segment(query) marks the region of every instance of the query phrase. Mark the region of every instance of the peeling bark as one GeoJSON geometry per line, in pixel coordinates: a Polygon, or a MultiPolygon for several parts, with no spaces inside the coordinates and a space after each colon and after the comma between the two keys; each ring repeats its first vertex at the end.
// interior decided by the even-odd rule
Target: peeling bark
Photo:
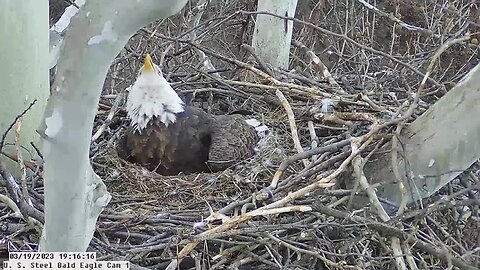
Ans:
{"type": "Polygon", "coordinates": [[[187,0],[172,1],[166,0],[123,1],[89,0],[72,19],[70,27],[67,31],[57,67],[57,73],[45,114],[45,123],[43,128],[45,147],[45,226],[41,244],[41,251],[85,251],[93,236],[98,215],[110,200],[110,196],[101,180],[92,170],[89,158],[89,149],[94,119],[104,80],[111,63],[129,39],[138,29],[155,20],[167,17],[176,13],[183,7],[187,0]]]}

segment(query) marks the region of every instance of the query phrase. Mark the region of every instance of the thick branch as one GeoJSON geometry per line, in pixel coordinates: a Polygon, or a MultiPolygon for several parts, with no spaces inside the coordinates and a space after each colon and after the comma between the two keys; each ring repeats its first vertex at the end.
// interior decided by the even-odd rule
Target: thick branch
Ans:
{"type": "Polygon", "coordinates": [[[58,62],[56,79],[52,88],[52,94],[47,107],[45,125],[41,132],[45,140],[45,206],[46,210],[44,238],[42,249],[46,251],[82,251],[86,249],[93,235],[98,215],[109,200],[110,196],[101,180],[92,170],[89,160],[89,149],[93,123],[104,80],[111,63],[129,39],[138,29],[155,20],[169,16],[178,12],[188,0],[174,1],[163,0],[123,1],[89,0],[72,19],[71,26],[66,34],[65,43],[58,62]],[[63,222],[58,222],[60,216],[63,222]]]}

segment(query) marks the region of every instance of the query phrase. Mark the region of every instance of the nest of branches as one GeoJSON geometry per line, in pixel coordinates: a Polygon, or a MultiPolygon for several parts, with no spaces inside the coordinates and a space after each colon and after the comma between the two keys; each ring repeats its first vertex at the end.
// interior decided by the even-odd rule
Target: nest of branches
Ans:
{"type": "MultiPolygon", "coordinates": [[[[101,215],[90,250],[98,252],[100,259],[130,260],[134,269],[386,269],[476,269],[480,263],[480,226],[478,209],[480,184],[478,162],[433,196],[398,212],[388,212],[375,205],[376,191],[367,183],[350,189],[347,181],[364,178],[363,165],[405,125],[417,118],[478,63],[477,35],[465,36],[478,30],[475,2],[457,2],[455,7],[445,1],[434,1],[427,5],[421,1],[378,1],[375,7],[359,1],[302,1],[297,10],[291,54],[291,71],[272,69],[258,59],[249,47],[256,9],[253,1],[222,1],[206,6],[191,4],[179,15],[148,26],[137,33],[113,63],[105,84],[94,131],[91,153],[94,170],[103,178],[114,199],[101,215]],[[215,114],[225,114],[241,110],[268,126],[268,131],[260,142],[255,156],[222,172],[171,176],[162,176],[119,158],[114,150],[119,135],[128,123],[122,107],[126,88],[135,80],[143,55],[148,52],[152,54],[177,92],[193,95],[193,104],[215,114]],[[355,197],[365,197],[369,203],[362,207],[355,205],[355,197]]],[[[8,226],[4,231],[12,235],[7,242],[17,247],[38,239],[21,221],[5,213],[2,220],[8,226]]],[[[42,209],[42,187],[32,187],[35,205],[42,209]]]]}

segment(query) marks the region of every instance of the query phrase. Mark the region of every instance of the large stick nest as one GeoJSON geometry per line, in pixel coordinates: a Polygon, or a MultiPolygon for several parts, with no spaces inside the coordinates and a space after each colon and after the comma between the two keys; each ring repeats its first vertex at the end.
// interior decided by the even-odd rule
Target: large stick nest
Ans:
{"type": "MultiPolygon", "coordinates": [[[[256,7],[251,1],[218,1],[203,10],[191,3],[178,15],[147,26],[133,37],[112,65],[105,83],[95,127],[91,153],[93,168],[104,180],[114,199],[101,215],[90,250],[97,251],[101,259],[129,260],[135,268],[162,269],[180,256],[184,256],[180,269],[370,269],[444,269],[453,266],[463,269],[476,269],[480,264],[480,241],[478,208],[480,187],[478,163],[433,196],[407,208],[402,215],[391,214],[388,221],[376,210],[352,207],[352,194],[367,197],[365,190],[347,188],[349,179],[354,178],[366,158],[374,159],[379,147],[385,145],[396,132],[398,125],[408,124],[427,109],[478,63],[478,36],[474,35],[447,48],[435,62],[426,84],[420,85],[429,63],[445,41],[478,31],[478,14],[474,2],[459,1],[454,4],[437,1],[377,1],[378,12],[366,7],[363,1],[300,1],[297,11],[291,55],[290,71],[273,70],[258,62],[244,45],[251,43],[256,7]],[[171,176],[162,176],[119,158],[114,150],[118,137],[128,123],[122,104],[126,88],[133,82],[146,52],[153,54],[175,89],[183,94],[193,94],[193,104],[215,114],[224,114],[243,110],[269,127],[267,135],[261,140],[256,156],[222,172],[171,176]],[[308,154],[298,157],[291,130],[293,122],[297,126],[299,142],[308,154]],[[204,69],[205,58],[211,61],[217,73],[204,69]],[[288,119],[285,107],[292,107],[295,119],[288,119]],[[277,189],[268,189],[273,179],[279,180],[277,189]],[[319,57],[324,67],[314,62],[313,54],[319,57]],[[400,247],[401,259],[394,256],[396,247],[400,247]],[[332,74],[331,78],[324,76],[325,67],[332,74]],[[325,148],[314,154],[315,145],[325,148]],[[195,23],[194,16],[201,16],[200,23],[195,23]],[[357,146],[360,151],[356,158],[353,153],[357,146]],[[279,99],[278,89],[287,99],[279,99]],[[413,98],[421,86],[422,94],[413,98]]],[[[39,238],[24,222],[9,214],[9,210],[5,205],[3,220],[10,245],[19,248],[39,238]]],[[[42,209],[42,187],[31,187],[37,208],[42,209]]]]}

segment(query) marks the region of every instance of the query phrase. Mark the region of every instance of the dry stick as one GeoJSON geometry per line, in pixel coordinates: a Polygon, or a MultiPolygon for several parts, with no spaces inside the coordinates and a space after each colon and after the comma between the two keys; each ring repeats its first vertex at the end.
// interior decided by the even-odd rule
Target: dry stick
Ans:
{"type": "MultiPolygon", "coordinates": [[[[194,42],[196,42],[204,37],[204,36],[209,35],[211,30],[215,30],[220,28],[218,27],[226,22],[227,22],[231,21],[231,17],[232,18],[239,14],[238,10],[237,12],[234,13],[230,15],[222,17],[220,17],[216,20],[221,20],[214,24],[208,22],[213,20],[214,19],[210,18],[201,23],[197,24],[196,24],[195,28],[191,28],[193,29],[192,31],[188,30],[186,31],[189,32],[200,30],[198,26],[203,25],[207,22],[208,28],[207,27],[201,31],[200,32],[198,36],[196,36],[194,42]]],[[[209,0],[207,4],[209,4],[213,1],[209,0]]],[[[182,37],[186,34],[182,34],[178,37],[182,37]]],[[[207,7],[203,7],[204,11],[207,7]]]]}
{"type": "MultiPolygon", "coordinates": [[[[351,210],[353,207],[354,200],[354,196],[358,193],[360,189],[359,188],[360,182],[358,177],[355,177],[354,180],[354,184],[352,188],[348,197],[348,203],[347,204],[346,211],[351,211],[351,210]]],[[[381,143],[377,143],[377,144],[373,150],[365,157],[365,162],[369,160],[373,154],[373,153],[377,152],[381,145],[381,143]]],[[[343,197],[346,198],[347,198],[347,197],[343,197]]]]}
{"type": "Polygon", "coordinates": [[[423,90],[425,86],[426,81],[430,78],[430,74],[432,73],[433,67],[436,61],[444,51],[445,51],[450,47],[455,44],[466,41],[470,39],[470,35],[468,34],[464,36],[459,38],[447,40],[446,42],[442,44],[432,57],[432,58],[428,66],[425,74],[419,87],[417,94],[414,98],[417,98],[417,103],[419,97],[416,97],[421,95],[423,90]]]}
{"type": "Polygon", "coordinates": [[[0,201],[6,205],[12,210],[16,213],[15,214],[19,216],[20,217],[22,217],[20,210],[15,202],[10,198],[2,194],[0,194],[0,201]]]}
{"type": "MultiPolygon", "coordinates": [[[[400,124],[406,121],[409,117],[413,115],[414,111],[418,104],[420,95],[425,87],[426,82],[429,76],[432,72],[434,65],[437,60],[441,55],[446,50],[453,45],[470,39],[470,35],[466,35],[466,36],[455,39],[449,40],[442,44],[432,57],[430,61],[425,74],[414,97],[413,102],[407,111],[403,116],[397,119],[402,119],[398,123],[400,124]]],[[[392,165],[394,176],[398,179],[396,179],[399,184],[399,188],[402,193],[402,198],[398,212],[400,215],[406,206],[408,197],[403,192],[407,192],[403,183],[404,182],[399,172],[397,164],[397,159],[398,141],[394,137],[392,144],[392,165]]],[[[399,134],[401,130],[401,125],[399,125],[396,130],[397,134],[399,134]]]]}
{"type": "Polygon", "coordinates": [[[354,137],[349,140],[359,145],[361,142],[365,142],[361,146],[355,149],[352,149],[351,153],[341,164],[333,173],[324,178],[322,178],[313,183],[298,190],[289,194],[283,198],[275,202],[271,203],[254,211],[265,210],[280,207],[290,202],[302,197],[306,196],[306,194],[310,193],[316,190],[316,189],[329,187],[334,185],[333,181],[340,175],[344,172],[355,156],[365,149],[369,144],[368,140],[372,135],[374,131],[376,132],[379,126],[375,124],[371,131],[366,134],[359,137],[354,137]]]}
{"type": "MultiPolygon", "coordinates": [[[[392,160],[391,164],[394,175],[397,180],[399,189],[401,193],[401,200],[400,205],[397,211],[397,215],[401,215],[404,211],[406,207],[407,203],[408,196],[403,180],[400,176],[398,165],[398,143],[397,138],[393,137],[392,140],[392,155],[391,153],[392,160]]],[[[398,123],[396,130],[396,136],[400,136],[400,132],[403,125],[404,121],[398,123]]],[[[406,105],[409,105],[405,101],[398,109],[395,115],[396,118],[401,112],[406,105]]],[[[416,106],[418,100],[418,96],[415,96],[412,106],[416,106]]],[[[403,84],[408,88],[408,84],[403,84]]],[[[409,113],[413,114],[413,110],[409,113]]],[[[402,80],[403,82],[403,77],[402,80]]]]}
{"type": "MultiPolygon", "coordinates": [[[[346,168],[354,156],[358,154],[358,152],[352,152],[350,156],[341,164],[339,168],[330,175],[323,179],[321,179],[312,184],[292,193],[278,201],[234,218],[233,218],[228,222],[204,232],[197,237],[199,237],[225,231],[238,225],[239,224],[249,220],[254,216],[263,215],[265,210],[280,207],[319,188],[324,188],[332,186],[330,182],[341,174],[346,168]]],[[[167,268],[173,270],[183,257],[187,256],[198,244],[200,240],[194,240],[194,241],[185,245],[178,255],[178,259],[174,259],[167,268]]],[[[300,158],[305,158],[318,152],[321,150],[331,146],[321,148],[313,149],[310,151],[297,154],[297,156],[302,155],[306,156],[300,158]]],[[[359,140],[363,140],[363,138],[369,138],[374,133],[378,131],[375,125],[374,128],[368,133],[362,136],[359,140]]],[[[368,144],[364,144],[357,150],[362,151],[368,144]]]]}
{"type": "MultiPolygon", "coordinates": [[[[307,122],[309,132],[311,139],[311,149],[314,149],[318,147],[318,138],[316,134],[314,125],[312,121],[308,121],[308,124],[307,122]]],[[[315,162],[318,156],[319,155],[312,155],[312,159],[311,157],[312,162],[315,162]]]]}
{"type": "MultiPolygon", "coordinates": [[[[398,182],[399,189],[401,194],[401,202],[397,211],[397,216],[403,214],[404,210],[406,209],[408,198],[407,192],[402,178],[401,178],[398,167],[398,159],[397,154],[399,150],[398,147],[398,143],[399,137],[395,138],[395,136],[392,141],[392,167],[394,175],[398,182]]],[[[401,249],[406,256],[407,262],[411,270],[417,270],[418,268],[409,248],[406,243],[400,244],[401,249]]],[[[396,136],[400,136],[400,133],[403,126],[403,122],[400,122],[397,126],[395,132],[396,136]]],[[[399,238],[392,238],[392,247],[395,239],[396,244],[399,238]]],[[[399,224],[398,227],[404,229],[403,224],[399,224]]],[[[400,258],[396,258],[397,262],[400,258]]]]}
{"type": "Polygon", "coordinates": [[[358,267],[346,265],[345,266],[344,262],[337,263],[330,260],[323,256],[318,252],[308,250],[297,247],[278,238],[272,235],[267,235],[269,238],[278,244],[290,249],[294,251],[299,253],[303,253],[317,258],[321,260],[323,262],[330,267],[334,268],[343,269],[356,269],[360,270],[360,268],[358,267]]]}
{"type": "MultiPolygon", "coordinates": [[[[229,221],[211,229],[201,233],[196,237],[202,237],[207,236],[211,234],[218,233],[222,232],[237,226],[257,216],[267,216],[267,215],[284,213],[293,212],[304,212],[311,211],[311,206],[306,206],[301,205],[297,206],[294,206],[264,209],[260,209],[254,210],[233,218],[229,221]]],[[[171,269],[171,270],[175,269],[180,261],[185,257],[199,244],[200,240],[193,240],[193,241],[185,245],[181,251],[177,255],[177,259],[172,260],[168,267],[166,268],[167,270],[171,269]]]]}
{"type": "MultiPolygon", "coordinates": [[[[236,95],[247,98],[248,97],[253,97],[243,90],[241,89],[236,88],[227,83],[223,79],[220,75],[216,76],[212,76],[212,75],[208,73],[203,71],[199,71],[199,74],[202,74],[208,78],[216,82],[218,82],[218,84],[224,86],[229,89],[218,89],[220,90],[229,91],[229,93],[233,93],[236,95]]],[[[197,89],[193,91],[196,93],[198,93],[200,89],[197,89]]],[[[215,91],[211,91],[209,92],[213,92],[215,91]]],[[[219,92],[221,91],[217,91],[215,92],[219,92]]]]}
{"type": "MultiPolygon", "coordinates": [[[[230,221],[219,226],[213,228],[200,234],[199,236],[204,236],[225,231],[251,219],[253,216],[262,215],[262,211],[274,208],[279,208],[294,200],[304,196],[309,193],[317,189],[329,187],[335,184],[331,182],[344,172],[355,156],[362,151],[369,145],[367,140],[380,130],[390,125],[398,123],[403,118],[399,118],[382,124],[374,123],[370,131],[367,133],[359,137],[355,137],[324,147],[313,149],[296,155],[283,162],[282,163],[274,178],[278,177],[277,181],[272,181],[271,187],[275,188],[281,175],[290,162],[309,157],[314,154],[319,153],[325,148],[340,145],[341,142],[348,143],[355,140],[355,144],[361,146],[352,151],[351,153],[332,174],[292,193],[289,193],[286,197],[255,210],[231,219],[230,221]],[[293,157],[297,158],[293,161],[293,157]],[[366,142],[364,143],[360,145],[361,142],[366,142]],[[283,170],[280,170],[283,166],[283,170]]],[[[178,263],[193,250],[197,246],[199,242],[197,239],[184,246],[182,250],[178,254],[176,259],[172,260],[166,270],[172,270],[176,268],[178,263]]]]}
{"type": "Polygon", "coordinates": [[[33,106],[36,103],[37,99],[34,99],[27,108],[18,115],[16,116],[14,120],[9,126],[5,132],[3,133],[2,138],[0,142],[0,152],[1,152],[4,146],[5,140],[8,133],[13,127],[17,121],[19,119],[25,115],[33,106]]]}
{"type": "Polygon", "coordinates": [[[17,124],[16,131],[14,138],[15,144],[17,151],[17,159],[22,169],[22,183],[23,189],[20,188],[14,178],[6,168],[0,160],[0,176],[5,180],[7,189],[14,202],[18,205],[19,210],[27,221],[32,222],[32,220],[28,217],[32,217],[34,218],[42,223],[44,222],[43,213],[34,208],[31,204],[27,203],[27,200],[29,200],[27,187],[26,182],[26,171],[21,152],[19,144],[19,134],[21,126],[20,121],[19,121],[33,106],[36,103],[37,99],[34,99],[25,110],[23,110],[20,114],[16,116],[14,120],[3,134],[0,143],[0,153],[3,148],[7,134],[12,129],[15,124],[17,124]],[[24,196],[20,196],[21,193],[24,196]]]}
{"type": "MultiPolygon", "coordinates": [[[[460,177],[460,183],[465,187],[470,187],[473,185],[469,182],[475,182],[475,181],[474,177],[473,179],[469,177],[472,174],[472,172],[468,172],[468,174],[465,174],[465,177],[460,177]],[[468,175],[469,173],[470,175],[468,175]],[[469,178],[471,179],[468,179],[469,178]]],[[[479,213],[479,208],[478,206],[476,207],[472,207],[472,215],[477,217],[480,216],[479,213]]],[[[467,192],[467,194],[468,198],[473,199],[474,199],[477,197],[475,193],[471,190],[467,192]]]]}
{"type": "MultiPolygon", "coordinates": [[[[209,92],[213,92],[226,95],[226,96],[233,95],[243,98],[246,98],[250,96],[249,94],[241,90],[236,91],[237,89],[234,88],[232,90],[228,89],[223,89],[210,87],[206,87],[204,88],[200,88],[183,90],[179,90],[181,94],[188,93],[196,93],[209,92]]],[[[217,78],[212,77],[213,80],[217,81],[223,85],[228,85],[224,83],[223,84],[223,80],[215,79],[217,78]]],[[[227,88],[232,88],[231,86],[227,88]]],[[[202,74],[206,74],[208,73],[204,73],[202,74]]]]}
{"type": "Polygon", "coordinates": [[[455,197],[469,191],[474,190],[480,190],[480,185],[475,185],[461,190],[441,199],[443,200],[438,200],[432,204],[428,205],[428,207],[413,211],[407,212],[400,216],[397,216],[390,220],[389,224],[394,224],[405,221],[412,218],[422,218],[430,215],[435,212],[441,211],[448,208],[455,207],[459,208],[465,206],[480,205],[480,199],[472,199],[468,200],[466,199],[459,201],[454,200],[455,197]],[[449,202],[453,200],[455,202],[449,202]]]}
{"type": "MultiPolygon", "coordinates": [[[[197,13],[193,16],[191,28],[195,28],[199,25],[201,17],[202,17],[210,1],[204,0],[199,0],[195,8],[192,10],[197,10],[197,13]]],[[[203,69],[204,70],[208,72],[214,71],[216,70],[211,61],[209,57],[202,51],[197,49],[196,51],[201,61],[203,69]]],[[[195,40],[197,40],[197,35],[196,31],[191,31],[189,38],[192,43],[199,43],[195,40]]],[[[216,72],[214,72],[210,75],[217,78],[221,78],[220,74],[216,72]]]]}
{"type": "Polygon", "coordinates": [[[20,187],[15,180],[15,178],[10,174],[5,166],[2,161],[1,159],[0,161],[0,176],[5,180],[6,186],[8,193],[15,203],[20,204],[18,203],[22,200],[21,199],[19,194],[21,193],[20,187]]]}
{"type": "MultiPolygon", "coordinates": [[[[240,251],[245,248],[243,245],[235,245],[235,246],[222,250],[216,255],[212,256],[212,261],[215,261],[222,258],[227,258],[232,256],[236,252],[240,251]]],[[[260,245],[256,244],[258,245],[255,245],[249,246],[249,248],[254,249],[258,248],[260,245]]]]}
{"type": "MultiPolygon", "coordinates": [[[[330,186],[330,182],[340,175],[356,155],[366,147],[368,146],[368,143],[363,143],[356,151],[352,151],[351,155],[345,160],[335,172],[323,179],[321,179],[316,182],[293,193],[292,193],[280,200],[253,211],[247,213],[238,217],[234,218],[229,222],[204,232],[201,234],[209,234],[224,231],[250,219],[250,214],[254,213],[261,210],[265,210],[281,206],[306,194],[318,188],[323,187],[330,186]]],[[[382,124],[375,123],[370,131],[361,137],[353,138],[350,140],[357,140],[360,142],[365,141],[381,129],[387,126],[399,123],[399,122],[404,120],[408,117],[404,116],[382,124]]],[[[186,256],[197,246],[198,242],[196,241],[187,244],[178,254],[178,260],[176,259],[172,261],[167,269],[175,269],[179,260],[186,256]]],[[[408,111],[414,111],[414,106],[411,106],[408,111]]],[[[234,62],[234,63],[238,61],[236,60],[229,59],[224,57],[224,58],[234,62]]],[[[276,17],[282,17],[281,15],[276,17]]],[[[194,46],[196,45],[192,44],[190,45],[194,46]]],[[[256,70],[261,73],[263,72],[256,70]]],[[[308,153],[305,152],[301,154],[308,153]]]]}
{"type": "MultiPolygon", "coordinates": [[[[117,82],[117,78],[119,71],[119,67],[120,63],[116,64],[111,65],[112,73],[111,78],[109,83],[110,85],[110,92],[116,92],[115,90],[117,82]]],[[[99,103],[100,105],[100,102],[99,103]]]]}
{"type": "MultiPolygon", "coordinates": [[[[374,123],[371,129],[368,133],[363,135],[359,137],[354,137],[346,140],[347,142],[351,142],[356,145],[361,145],[351,150],[351,153],[332,174],[309,185],[289,194],[285,197],[277,201],[260,208],[258,209],[267,209],[281,206],[303,196],[321,187],[327,187],[333,185],[331,182],[342,173],[344,172],[346,168],[357,154],[364,150],[369,144],[371,137],[380,130],[390,125],[398,123],[396,119],[383,124],[374,123]]],[[[317,149],[312,149],[314,150],[304,152],[304,153],[295,155],[298,156],[307,154],[315,153],[317,149]]],[[[288,165],[284,165],[285,169],[288,165]]],[[[284,162],[282,162],[281,167],[284,162]]],[[[274,179],[277,174],[274,176],[274,179]]]]}
{"type": "Polygon", "coordinates": [[[292,44],[304,50],[307,56],[309,56],[311,62],[315,64],[319,67],[323,77],[328,80],[329,84],[337,88],[336,90],[341,94],[347,94],[343,88],[338,84],[331,74],[328,69],[320,59],[314,52],[301,42],[296,40],[292,40],[292,44]]]}
{"type": "MultiPolygon", "coordinates": [[[[363,161],[361,157],[356,157],[352,163],[354,170],[356,176],[359,182],[361,187],[365,190],[369,198],[371,204],[381,219],[386,223],[390,218],[384,209],[379,200],[374,189],[370,185],[365,175],[364,176],[362,165],[363,161]]],[[[353,145],[351,147],[359,147],[353,145]]]]}
{"type": "Polygon", "coordinates": [[[17,205],[21,212],[24,217],[31,217],[43,223],[44,223],[44,217],[43,213],[36,209],[34,207],[27,203],[19,196],[20,192],[20,188],[14,178],[1,161],[0,162],[0,176],[5,180],[7,189],[12,199],[17,205]]]}
{"type": "Polygon", "coordinates": [[[206,48],[202,47],[187,40],[180,40],[163,35],[159,33],[154,34],[160,38],[184,43],[189,45],[206,53],[207,54],[237,66],[248,70],[256,74],[262,78],[276,87],[271,87],[275,89],[279,87],[285,90],[295,94],[307,96],[331,98],[332,96],[331,94],[323,92],[319,89],[297,85],[292,83],[287,83],[279,81],[266,73],[248,64],[243,62],[236,59],[229,58],[219,54],[206,48]]]}
{"type": "MultiPolygon", "coordinates": [[[[276,69],[275,71],[285,76],[294,80],[297,80],[304,84],[321,88],[323,90],[327,90],[338,93],[339,92],[338,88],[336,88],[333,86],[328,85],[323,82],[317,81],[313,78],[306,77],[305,75],[297,74],[299,73],[288,72],[280,69],[276,69]]],[[[355,98],[357,96],[349,95],[348,94],[343,96],[344,98],[349,97],[355,98]]]]}
{"type": "Polygon", "coordinates": [[[439,34],[434,34],[431,30],[422,28],[417,26],[410,25],[402,21],[390,13],[388,14],[380,10],[376,7],[363,0],[356,0],[359,2],[367,8],[371,10],[378,15],[388,18],[394,22],[397,23],[404,28],[411,31],[414,31],[422,33],[429,35],[433,35],[438,38],[440,38],[439,34]]]}
{"type": "MultiPolygon", "coordinates": [[[[375,189],[371,186],[369,184],[364,174],[363,170],[364,162],[361,157],[356,157],[352,164],[353,164],[355,175],[356,173],[357,183],[360,184],[367,192],[367,194],[371,203],[377,211],[383,221],[387,221],[391,219],[386,212],[380,203],[379,199],[376,194],[375,189]]],[[[397,269],[407,269],[403,258],[402,247],[400,240],[396,237],[391,237],[391,242],[393,254],[395,258],[397,269]]],[[[407,260],[412,270],[417,268],[411,256],[408,251],[407,260]]],[[[365,160],[367,160],[374,153],[372,151],[365,160]]],[[[376,150],[379,145],[377,145],[376,150]]]]}
{"type": "MultiPolygon", "coordinates": [[[[374,123],[371,130],[366,134],[346,140],[346,143],[356,140],[355,143],[361,146],[352,151],[351,153],[332,174],[292,193],[277,201],[260,208],[234,218],[233,218],[228,222],[204,232],[199,235],[200,236],[208,235],[225,231],[251,219],[253,216],[265,214],[265,210],[277,208],[281,207],[319,188],[324,188],[332,186],[335,183],[330,183],[337,177],[344,172],[354,157],[368,146],[368,140],[372,135],[376,133],[381,129],[389,125],[396,123],[397,119],[380,125],[376,123],[374,123]],[[367,142],[362,144],[360,145],[360,142],[367,142]]],[[[178,253],[177,259],[172,260],[167,269],[173,270],[181,260],[191,252],[199,244],[199,240],[195,240],[183,246],[185,247],[178,253]]],[[[326,147],[314,149],[295,155],[298,158],[295,160],[306,158],[316,153],[320,153],[323,149],[333,146],[331,145],[326,147]]],[[[284,169],[288,166],[289,162],[282,162],[284,169]]],[[[272,181],[273,187],[276,187],[278,180],[276,181],[272,181]]],[[[338,143],[333,145],[341,145],[338,143]]],[[[292,163],[292,158],[289,158],[292,163]]]]}
{"type": "Polygon", "coordinates": [[[322,251],[313,251],[300,248],[294,245],[276,237],[270,235],[269,237],[273,240],[279,244],[291,249],[296,252],[303,253],[315,257],[319,259],[327,265],[333,268],[334,269],[352,269],[361,270],[361,268],[357,266],[347,265],[345,261],[340,261],[337,263],[327,259],[327,258],[321,255],[322,251]]]}
{"type": "MultiPolygon", "coordinates": [[[[225,79],[225,80],[222,81],[228,84],[235,85],[244,86],[248,88],[257,88],[269,90],[276,90],[280,89],[289,91],[288,90],[288,88],[279,86],[271,85],[260,84],[251,82],[239,81],[225,79]]],[[[254,92],[254,94],[263,94],[263,91],[262,93],[254,92]]]]}
{"type": "Polygon", "coordinates": [[[411,270],[418,270],[418,267],[416,262],[415,259],[411,253],[411,247],[407,246],[407,243],[403,242],[402,244],[401,242],[401,247],[406,257],[407,262],[410,269],[411,270]]]}
{"type": "Polygon", "coordinates": [[[360,93],[360,99],[364,101],[368,104],[370,105],[370,107],[381,112],[383,112],[387,113],[392,116],[394,116],[396,115],[395,112],[390,111],[388,108],[382,107],[378,105],[373,101],[365,94],[364,93],[360,93]]]}
{"type": "MultiPolygon", "coordinates": [[[[20,143],[20,137],[21,125],[22,123],[20,118],[16,122],[16,126],[14,135],[14,139],[15,147],[17,152],[18,162],[21,168],[21,178],[20,180],[22,188],[22,192],[23,200],[28,202],[31,206],[31,201],[29,197],[28,191],[28,187],[26,181],[26,168],[23,161],[23,157],[21,148],[20,143]]],[[[27,219],[28,221],[28,217],[24,217],[27,219]]]]}
{"type": "MultiPolygon", "coordinates": [[[[370,202],[373,207],[377,213],[384,222],[387,222],[390,218],[382,206],[378,198],[374,189],[370,186],[366,177],[363,171],[363,161],[362,157],[358,156],[353,159],[352,163],[354,170],[355,175],[359,184],[366,192],[368,196],[370,202]]],[[[400,244],[400,240],[396,237],[391,237],[391,246],[393,253],[395,257],[396,268],[399,270],[407,270],[406,265],[403,258],[404,255],[401,248],[400,244]]],[[[359,146],[352,144],[352,149],[359,146]]]]}
{"type": "Polygon", "coordinates": [[[123,91],[117,95],[105,121],[95,133],[92,137],[91,140],[93,142],[97,140],[102,135],[106,128],[110,123],[115,115],[120,105],[123,100],[126,93],[123,91]]]}
{"type": "MultiPolygon", "coordinates": [[[[289,224],[281,223],[283,224],[269,225],[255,226],[249,227],[237,228],[227,231],[200,237],[196,236],[193,237],[194,239],[199,241],[214,240],[218,240],[221,238],[231,238],[235,236],[239,236],[247,234],[255,234],[274,231],[278,233],[282,233],[288,230],[293,229],[311,229],[311,225],[306,224],[295,224],[291,223],[289,224]]],[[[188,241],[189,240],[183,240],[181,243],[188,241]]]]}
{"type": "Polygon", "coordinates": [[[163,67],[165,61],[166,55],[167,55],[169,51],[174,49],[174,44],[171,44],[161,53],[158,65],[159,67],[163,67]]]}
{"type": "Polygon", "coordinates": [[[263,263],[264,265],[268,265],[273,268],[273,267],[279,269],[284,269],[286,268],[282,265],[281,265],[279,261],[276,257],[272,255],[272,253],[268,247],[269,246],[264,246],[267,251],[266,253],[262,255],[258,255],[254,253],[249,250],[253,250],[251,247],[251,249],[246,251],[242,251],[242,252],[251,257],[256,261],[259,262],[263,263]],[[268,260],[266,259],[271,258],[274,262],[268,260]]]}
{"type": "MultiPolygon", "coordinates": [[[[345,40],[360,48],[375,54],[377,54],[387,58],[409,69],[415,73],[423,77],[425,75],[420,71],[411,65],[403,62],[388,54],[381,51],[376,50],[372,48],[361,44],[343,34],[339,34],[320,27],[308,22],[291,17],[283,16],[267,12],[259,12],[239,11],[243,14],[249,15],[258,14],[270,15],[271,16],[287,20],[291,20],[296,23],[298,23],[309,26],[317,30],[322,33],[340,38],[345,40]]],[[[428,80],[436,86],[441,87],[443,86],[433,79],[428,77],[428,80]]]]}
{"type": "Polygon", "coordinates": [[[252,257],[248,257],[242,256],[241,259],[238,260],[231,265],[231,269],[238,269],[242,266],[246,264],[254,262],[254,258],[252,257]]]}
{"type": "Polygon", "coordinates": [[[335,151],[344,146],[350,144],[350,139],[346,139],[341,141],[325,146],[312,149],[292,156],[286,159],[281,163],[274,176],[270,185],[271,190],[276,188],[281,177],[289,165],[298,160],[308,158],[314,155],[317,155],[324,152],[331,152],[335,151]]]}
{"type": "Polygon", "coordinates": [[[263,70],[265,72],[269,75],[273,77],[274,77],[274,75],[272,71],[268,66],[266,62],[257,55],[254,50],[250,45],[246,44],[242,44],[240,47],[240,48],[245,50],[252,55],[263,70]]]}
{"type": "Polygon", "coordinates": [[[479,268],[469,265],[463,260],[450,254],[447,257],[445,249],[438,248],[433,245],[412,236],[408,233],[397,228],[371,219],[358,216],[328,207],[318,202],[315,202],[312,207],[314,211],[317,211],[324,214],[341,219],[345,221],[350,221],[359,224],[363,224],[368,228],[376,231],[385,237],[390,237],[394,236],[412,245],[416,248],[422,251],[432,255],[446,263],[449,256],[453,265],[463,270],[479,270],[479,268]]]}
{"type": "Polygon", "coordinates": [[[398,160],[399,144],[398,142],[401,130],[403,126],[402,122],[397,125],[395,133],[396,137],[393,137],[392,142],[391,158],[392,160],[391,164],[393,172],[394,175],[398,183],[398,187],[400,191],[401,195],[401,201],[399,207],[397,211],[397,216],[403,214],[404,210],[406,209],[408,200],[408,196],[407,191],[404,184],[404,179],[401,177],[398,166],[398,160]]]}
{"type": "Polygon", "coordinates": [[[320,97],[331,98],[332,96],[331,94],[320,91],[320,89],[302,86],[291,83],[287,83],[279,81],[273,77],[248,64],[247,64],[235,59],[231,59],[220,55],[205,48],[197,47],[206,53],[214,56],[225,61],[229,62],[238,66],[246,69],[256,74],[264,79],[273,85],[279,87],[281,87],[287,91],[291,92],[295,94],[303,95],[320,97]]]}
{"type": "MultiPolygon", "coordinates": [[[[211,29],[217,29],[219,25],[220,25],[230,20],[237,15],[238,15],[238,11],[234,13],[227,16],[223,16],[205,19],[204,21],[200,23],[194,28],[190,28],[181,34],[177,36],[177,40],[189,34],[193,31],[197,31],[200,27],[204,26],[208,26],[211,29]],[[218,23],[214,24],[211,23],[216,20],[220,20],[218,23]]],[[[205,34],[203,33],[208,34],[208,31],[202,31],[202,33],[196,38],[198,39],[202,38],[205,34]]],[[[143,31],[149,33],[149,32],[143,29],[140,31],[143,31]]]]}
{"type": "MultiPolygon", "coordinates": [[[[288,101],[280,90],[276,90],[276,94],[285,110],[286,111],[289,122],[292,137],[297,153],[303,153],[304,151],[301,145],[298,135],[297,127],[293,111],[288,101]]],[[[302,161],[305,167],[307,167],[309,163],[308,159],[302,159],[302,161]]]]}

